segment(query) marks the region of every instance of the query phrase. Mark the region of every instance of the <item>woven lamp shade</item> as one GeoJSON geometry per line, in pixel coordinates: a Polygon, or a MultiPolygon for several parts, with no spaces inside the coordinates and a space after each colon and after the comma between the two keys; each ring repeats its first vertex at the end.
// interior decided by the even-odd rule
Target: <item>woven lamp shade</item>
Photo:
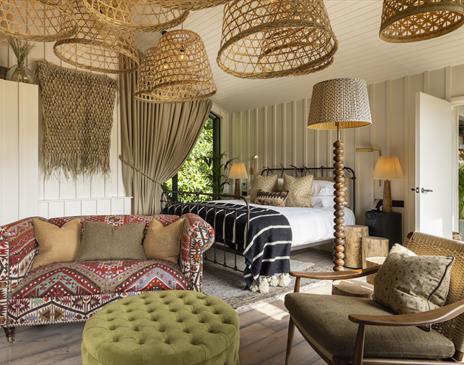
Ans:
{"type": "Polygon", "coordinates": [[[72,18],[60,8],[56,7],[53,2],[35,0],[2,0],[0,3],[0,33],[11,37],[34,41],[54,41],[71,36],[76,32],[76,25],[72,18]],[[66,23],[66,27],[62,26],[66,23]]]}
{"type": "Polygon", "coordinates": [[[97,20],[113,26],[123,27],[129,29],[144,31],[156,31],[173,27],[182,23],[188,15],[188,11],[169,8],[160,5],[154,0],[82,0],[87,11],[94,16],[97,20]]]}
{"type": "Polygon", "coordinates": [[[179,102],[206,99],[217,92],[205,47],[199,35],[189,30],[175,30],[164,33],[158,45],[147,50],[143,56],[138,75],[138,82],[135,96],[141,100],[157,102],[179,102]]]}
{"type": "Polygon", "coordinates": [[[464,0],[458,0],[384,0],[382,17],[380,31],[380,38],[389,42],[410,42],[424,40],[440,36],[448,33],[456,29],[462,25],[464,21],[464,0]]]}
{"type": "Polygon", "coordinates": [[[342,78],[324,81],[314,85],[309,115],[308,128],[323,130],[330,130],[339,128],[354,128],[368,125],[372,123],[367,85],[364,80],[347,78],[342,78]]]}
{"type": "MultiPolygon", "coordinates": [[[[77,67],[99,72],[110,73],[120,73],[133,71],[139,62],[139,52],[135,46],[134,36],[132,32],[128,31],[118,31],[111,27],[101,22],[96,21],[93,16],[89,14],[80,0],[72,0],[70,11],[77,23],[78,31],[74,36],[57,41],[54,46],[54,52],[60,59],[68,63],[77,67]],[[135,62],[120,63],[120,56],[124,56],[135,62]]],[[[68,25],[64,24],[65,29],[68,25]]]]}
{"type": "Polygon", "coordinates": [[[221,46],[217,59],[218,65],[226,72],[241,78],[268,78],[307,74],[323,69],[331,64],[338,45],[335,35],[332,30],[326,9],[322,0],[237,0],[225,4],[221,46]]]}
{"type": "Polygon", "coordinates": [[[193,10],[197,10],[212,7],[226,3],[226,2],[230,0],[156,0],[159,4],[165,7],[169,7],[174,9],[193,10]]]}

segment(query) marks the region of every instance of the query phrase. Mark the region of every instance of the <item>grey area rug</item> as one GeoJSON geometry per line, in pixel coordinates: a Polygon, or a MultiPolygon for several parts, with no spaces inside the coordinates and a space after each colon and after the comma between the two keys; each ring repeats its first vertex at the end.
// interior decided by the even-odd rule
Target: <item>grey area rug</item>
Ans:
{"type": "MultiPolygon", "coordinates": [[[[271,287],[268,293],[258,293],[245,289],[245,283],[242,273],[226,268],[219,264],[215,264],[205,260],[203,287],[203,293],[215,296],[223,300],[228,303],[239,312],[246,311],[252,306],[256,304],[274,301],[281,298],[286,294],[293,291],[294,283],[294,278],[288,287],[271,287]]],[[[291,259],[290,266],[292,271],[314,272],[331,270],[330,265],[309,263],[291,259]]],[[[307,291],[322,285],[321,281],[311,280],[304,280],[302,283],[301,291],[307,291]]],[[[226,259],[229,265],[233,265],[234,259],[232,254],[226,253],[226,259]]],[[[243,269],[244,265],[244,257],[237,257],[237,266],[243,269]]],[[[218,261],[223,262],[223,252],[218,250],[217,257],[218,261]]]]}

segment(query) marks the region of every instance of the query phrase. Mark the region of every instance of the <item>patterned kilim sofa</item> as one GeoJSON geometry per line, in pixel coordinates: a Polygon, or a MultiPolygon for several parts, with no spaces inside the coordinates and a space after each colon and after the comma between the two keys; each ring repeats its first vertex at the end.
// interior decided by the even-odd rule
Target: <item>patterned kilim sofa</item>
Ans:
{"type": "MultiPolygon", "coordinates": [[[[202,253],[214,243],[214,229],[197,215],[185,214],[186,221],[182,238],[180,259],[178,265],[159,260],[93,261],[51,264],[31,270],[31,266],[38,249],[31,217],[0,227],[0,324],[4,329],[9,341],[14,341],[14,326],[82,322],[104,305],[122,297],[138,294],[143,291],[177,289],[201,290],[203,262],[202,253]]],[[[133,223],[143,223],[147,225],[153,220],[152,216],[81,216],[81,222],[88,221],[104,222],[116,226],[133,223]]],[[[155,217],[165,225],[178,220],[177,216],[160,215],[155,217]]],[[[50,223],[60,226],[77,217],[48,219],[50,223]]]]}

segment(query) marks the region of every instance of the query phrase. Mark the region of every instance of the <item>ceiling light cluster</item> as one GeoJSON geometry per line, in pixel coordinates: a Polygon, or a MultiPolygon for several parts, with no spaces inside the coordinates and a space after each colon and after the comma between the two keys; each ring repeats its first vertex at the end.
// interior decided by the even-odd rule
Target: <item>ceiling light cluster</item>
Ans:
{"type": "MultiPolygon", "coordinates": [[[[204,45],[199,35],[186,29],[164,32],[159,44],[140,56],[134,41],[134,31],[156,31],[165,30],[182,24],[191,11],[225,4],[221,43],[217,58],[218,66],[228,73],[238,77],[259,79],[297,75],[305,75],[325,69],[333,63],[338,43],[330,22],[323,0],[1,0],[0,5],[0,34],[33,41],[55,42],[54,51],[60,59],[78,67],[100,72],[119,73],[139,70],[137,98],[155,102],[195,100],[209,97],[216,91],[209,61],[204,45]]],[[[410,42],[433,38],[453,31],[464,24],[464,0],[384,0],[380,31],[380,38],[389,42],[410,42]]]]}

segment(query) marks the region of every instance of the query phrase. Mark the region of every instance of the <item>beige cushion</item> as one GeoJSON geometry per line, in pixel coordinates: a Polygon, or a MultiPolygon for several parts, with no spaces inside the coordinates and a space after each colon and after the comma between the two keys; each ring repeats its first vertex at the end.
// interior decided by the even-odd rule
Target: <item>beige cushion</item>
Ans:
{"type": "Polygon", "coordinates": [[[257,195],[258,191],[269,192],[275,191],[277,187],[277,181],[278,177],[277,175],[273,175],[267,176],[257,175],[255,177],[250,190],[250,196],[251,202],[255,202],[256,200],[257,195]]]}
{"type": "Polygon", "coordinates": [[[142,243],[144,235],[145,223],[133,224],[128,224],[118,227],[114,227],[113,225],[100,222],[85,222],[82,240],[77,257],[77,261],[105,260],[120,259],[118,260],[131,259],[146,259],[143,248],[142,243]]]}
{"type": "MultiPolygon", "coordinates": [[[[285,305],[296,325],[306,337],[313,339],[317,350],[330,358],[347,359],[352,359],[358,325],[350,321],[348,317],[351,314],[382,315],[392,315],[388,310],[371,300],[364,298],[297,293],[293,293],[285,296],[285,305]]],[[[445,359],[451,357],[454,353],[454,345],[452,341],[434,330],[428,332],[415,327],[366,326],[365,357],[412,359],[445,359]]]]}
{"type": "Polygon", "coordinates": [[[313,176],[309,175],[297,178],[286,174],[284,176],[284,185],[283,190],[289,192],[288,197],[286,202],[286,206],[291,207],[311,207],[311,195],[313,176]]]}
{"type": "Polygon", "coordinates": [[[81,227],[80,219],[74,219],[60,227],[42,220],[35,218],[33,220],[34,231],[35,237],[39,245],[39,254],[34,259],[32,269],[42,266],[58,262],[71,262],[75,260],[77,251],[80,243],[81,227]]]}
{"type": "Polygon", "coordinates": [[[166,226],[157,220],[153,219],[147,230],[143,245],[146,257],[152,259],[159,259],[177,263],[179,259],[181,241],[185,220],[186,219],[182,218],[166,226]]]}
{"type": "Polygon", "coordinates": [[[451,267],[453,263],[453,257],[435,256],[418,256],[413,252],[401,245],[395,244],[375,277],[374,286],[374,300],[384,305],[389,308],[395,313],[406,314],[426,311],[438,308],[445,304],[449,289],[451,273],[451,267]]]}

